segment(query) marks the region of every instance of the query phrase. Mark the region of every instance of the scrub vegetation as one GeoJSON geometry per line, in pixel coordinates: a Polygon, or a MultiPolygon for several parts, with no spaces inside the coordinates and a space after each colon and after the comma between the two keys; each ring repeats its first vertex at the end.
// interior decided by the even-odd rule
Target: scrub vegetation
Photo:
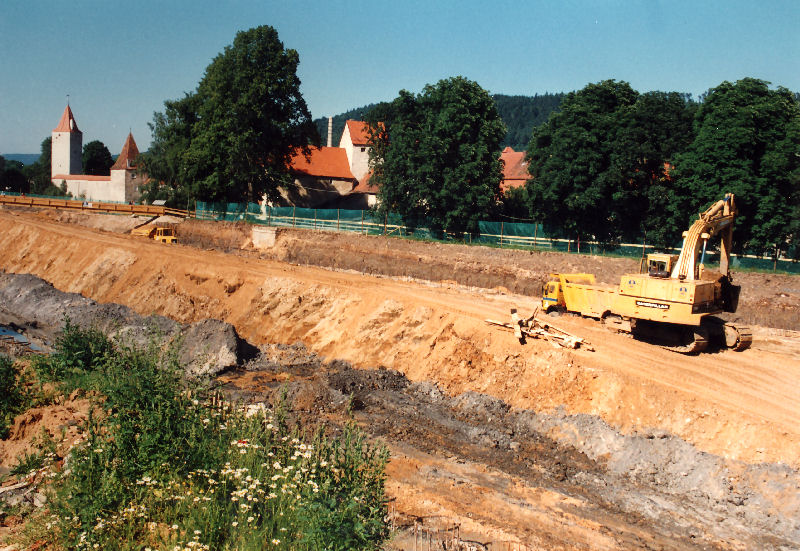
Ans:
{"type": "Polygon", "coordinates": [[[354,424],[347,424],[337,437],[326,436],[321,428],[312,435],[288,423],[282,399],[274,408],[258,407],[242,408],[184,379],[176,354],[153,344],[143,349],[114,342],[97,330],[79,328],[68,320],[52,354],[31,361],[39,378],[53,383],[61,393],[82,393],[94,400],[84,429],[85,439],[73,447],[61,471],[55,475],[50,488],[49,510],[37,522],[35,540],[44,540],[60,549],[377,549],[390,535],[385,521],[384,470],[389,455],[385,447],[368,443],[354,424]]]}

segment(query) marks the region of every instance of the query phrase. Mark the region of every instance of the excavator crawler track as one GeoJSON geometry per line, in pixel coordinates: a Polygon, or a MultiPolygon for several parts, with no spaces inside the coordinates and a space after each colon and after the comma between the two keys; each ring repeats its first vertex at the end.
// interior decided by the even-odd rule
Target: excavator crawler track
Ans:
{"type": "Polygon", "coordinates": [[[726,341],[727,341],[727,336],[731,331],[736,333],[736,338],[733,344],[726,343],[730,349],[737,351],[741,351],[750,347],[753,339],[751,329],[746,326],[739,326],[725,323],[726,341]]]}
{"type": "Polygon", "coordinates": [[[709,341],[709,334],[700,327],[693,331],[687,331],[687,336],[683,341],[689,341],[684,344],[670,346],[666,345],[662,345],[662,348],[675,352],[683,354],[694,354],[702,352],[708,347],[709,341]]]}

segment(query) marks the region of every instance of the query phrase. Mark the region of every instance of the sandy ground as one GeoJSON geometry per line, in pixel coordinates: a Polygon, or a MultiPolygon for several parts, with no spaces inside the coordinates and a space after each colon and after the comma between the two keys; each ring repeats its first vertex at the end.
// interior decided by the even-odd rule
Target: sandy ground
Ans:
{"type": "MultiPolygon", "coordinates": [[[[597,351],[567,351],[536,340],[522,347],[510,333],[484,323],[485,318],[506,319],[512,306],[531,313],[538,300],[499,288],[466,287],[452,282],[423,282],[400,277],[380,277],[294,265],[250,255],[233,255],[180,245],[170,247],[127,236],[53,222],[45,217],[0,211],[0,265],[5,271],[36,274],[63,290],[80,293],[102,302],[124,303],[142,314],[158,313],[186,323],[212,317],[230,322],[253,344],[302,342],[312,351],[325,357],[344,359],[361,368],[384,366],[397,370],[414,383],[435,382],[448,396],[473,391],[500,398],[511,407],[546,414],[557,412],[595,415],[621,434],[664,432],[677,436],[701,450],[743,464],[780,463],[799,468],[800,427],[796,422],[800,408],[800,341],[792,332],[758,329],[752,349],[742,352],[723,351],[692,357],[679,355],[609,332],[592,320],[564,317],[557,320],[558,325],[589,340],[597,351]]],[[[439,506],[465,518],[470,503],[492,503],[495,482],[468,486],[481,494],[452,493],[451,479],[438,487],[414,485],[421,464],[427,472],[439,462],[456,476],[459,468],[440,456],[428,456],[414,448],[391,466],[389,485],[412,506],[432,514],[439,506]]],[[[602,541],[603,528],[552,515],[555,508],[581,507],[559,495],[522,486],[518,492],[509,490],[510,478],[503,483],[508,500],[549,505],[540,511],[528,511],[541,522],[593,533],[587,548],[636,548],[630,540],[625,546],[613,538],[602,541]]],[[[571,434],[560,425],[548,436],[581,444],[586,435],[577,430],[571,434]]],[[[470,478],[481,479],[477,472],[490,466],[472,468],[470,478]]],[[[778,285],[798,287],[795,279],[778,285]]],[[[798,500],[791,491],[785,499],[798,500]]]]}

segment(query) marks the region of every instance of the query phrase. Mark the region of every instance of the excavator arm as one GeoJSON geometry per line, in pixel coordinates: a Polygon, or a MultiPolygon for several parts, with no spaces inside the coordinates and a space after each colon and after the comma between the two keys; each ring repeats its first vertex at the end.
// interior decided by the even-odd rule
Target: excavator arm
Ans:
{"type": "Polygon", "coordinates": [[[737,213],[733,194],[729,193],[725,195],[724,199],[718,201],[703,213],[699,217],[683,235],[684,239],[680,254],[671,274],[672,278],[691,281],[699,278],[699,266],[697,261],[698,255],[702,254],[700,264],[704,261],[708,240],[715,235],[719,234],[721,238],[720,265],[720,273],[725,276],[729,276],[729,266],[732,238],[733,222],[737,213]]]}

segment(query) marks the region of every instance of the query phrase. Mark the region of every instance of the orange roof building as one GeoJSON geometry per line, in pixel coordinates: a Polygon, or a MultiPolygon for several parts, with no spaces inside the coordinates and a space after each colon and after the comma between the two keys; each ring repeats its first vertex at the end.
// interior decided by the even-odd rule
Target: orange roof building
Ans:
{"type": "Polygon", "coordinates": [[[356,179],[360,180],[364,178],[369,171],[369,150],[370,152],[369,139],[370,136],[368,123],[363,121],[347,120],[342,135],[339,146],[345,150],[352,173],[356,179]]]}
{"type": "Polygon", "coordinates": [[[296,173],[315,177],[348,180],[355,180],[350,168],[345,150],[337,147],[312,147],[310,149],[310,154],[307,158],[301,151],[296,152],[291,161],[291,170],[296,173]]]}
{"type": "MultiPolygon", "coordinates": [[[[369,125],[364,121],[347,120],[345,127],[351,141],[353,145],[360,146],[364,146],[368,145],[369,137],[369,125]]],[[[344,132],[343,137],[344,139],[344,132]]]]}
{"type": "Polygon", "coordinates": [[[519,152],[515,151],[510,147],[506,147],[502,152],[500,158],[503,162],[503,179],[501,183],[501,192],[505,193],[507,191],[514,188],[523,187],[530,178],[528,171],[528,164],[525,158],[525,152],[519,152]]]}

